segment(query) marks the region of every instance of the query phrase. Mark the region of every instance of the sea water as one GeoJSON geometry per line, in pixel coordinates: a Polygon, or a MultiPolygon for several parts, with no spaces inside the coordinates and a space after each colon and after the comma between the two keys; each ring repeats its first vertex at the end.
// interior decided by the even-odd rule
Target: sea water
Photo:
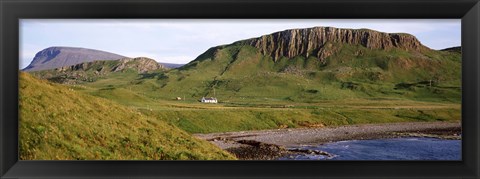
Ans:
{"type": "Polygon", "coordinates": [[[434,138],[412,137],[407,138],[378,139],[368,140],[354,140],[334,142],[316,146],[312,146],[294,147],[296,148],[318,150],[324,151],[333,155],[329,157],[322,155],[305,154],[291,155],[279,158],[279,160],[461,160],[461,140],[449,140],[434,138]]]}

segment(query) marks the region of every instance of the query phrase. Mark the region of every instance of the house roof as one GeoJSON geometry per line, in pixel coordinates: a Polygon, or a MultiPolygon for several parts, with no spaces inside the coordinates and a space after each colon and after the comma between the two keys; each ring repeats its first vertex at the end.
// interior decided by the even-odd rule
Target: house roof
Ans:
{"type": "Polygon", "coordinates": [[[207,98],[203,97],[204,100],[218,100],[216,98],[210,97],[212,98],[207,98]]]}

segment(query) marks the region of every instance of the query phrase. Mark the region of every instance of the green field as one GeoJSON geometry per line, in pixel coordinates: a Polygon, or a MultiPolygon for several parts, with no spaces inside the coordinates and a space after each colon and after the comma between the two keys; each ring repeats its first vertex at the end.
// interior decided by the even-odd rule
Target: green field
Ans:
{"type": "Polygon", "coordinates": [[[303,55],[292,58],[283,57],[276,60],[262,54],[252,46],[235,44],[213,47],[188,64],[178,69],[160,70],[139,73],[134,69],[99,74],[95,72],[102,68],[101,64],[111,67],[117,62],[96,62],[96,66],[80,71],[65,71],[51,70],[32,72],[32,76],[21,73],[20,85],[21,139],[21,159],[232,159],[233,157],[208,143],[192,137],[191,133],[205,133],[268,129],[333,126],[372,123],[443,121],[461,121],[461,54],[456,51],[441,51],[426,49],[419,51],[410,51],[402,49],[376,50],[357,45],[327,43],[324,48],[332,51],[332,55],[323,60],[311,55],[303,55]],[[203,97],[218,97],[219,104],[207,104],[198,102],[203,97]],[[39,81],[33,77],[45,79],[62,85],[39,81]]]}
{"type": "MultiPolygon", "coordinates": [[[[314,64],[316,59],[305,59],[301,57],[294,59],[281,59],[275,63],[268,57],[262,56],[249,47],[227,47],[218,51],[214,57],[202,55],[189,65],[182,68],[165,71],[157,71],[146,74],[139,74],[133,71],[112,74],[94,81],[71,86],[78,91],[111,100],[123,105],[137,109],[160,120],[169,122],[190,133],[202,133],[294,127],[330,126],[367,123],[403,122],[420,121],[457,121],[461,119],[460,112],[461,95],[460,82],[460,57],[458,53],[435,51],[430,52],[433,59],[421,59],[411,63],[407,70],[395,65],[402,59],[411,56],[402,50],[389,53],[375,51],[343,64],[338,64],[334,61],[323,67],[314,64]],[[204,96],[214,96],[214,90],[220,104],[204,104],[197,101],[204,96]],[[392,60],[382,63],[385,69],[379,67],[378,57],[389,56],[392,60]],[[417,68],[424,63],[436,68],[417,68]],[[285,72],[286,68],[298,70],[285,72]],[[181,96],[180,102],[174,99],[181,96]]],[[[345,59],[357,48],[368,51],[362,47],[351,47],[346,51],[331,57],[345,59]]]]}

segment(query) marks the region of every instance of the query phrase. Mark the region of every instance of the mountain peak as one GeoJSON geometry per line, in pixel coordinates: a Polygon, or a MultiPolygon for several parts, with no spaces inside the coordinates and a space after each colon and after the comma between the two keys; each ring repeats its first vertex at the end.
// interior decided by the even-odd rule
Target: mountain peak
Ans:
{"type": "Polygon", "coordinates": [[[423,46],[415,36],[404,33],[386,33],[368,29],[346,29],[330,27],[312,27],[314,28],[292,29],[281,31],[266,35],[261,36],[257,38],[253,38],[236,42],[234,44],[250,45],[259,49],[262,54],[271,56],[275,60],[276,60],[283,56],[284,57],[291,58],[300,55],[304,55],[308,57],[310,55],[315,55],[321,60],[329,56],[330,52],[325,52],[322,48],[328,43],[342,43],[356,45],[361,45],[370,49],[385,49],[400,48],[409,51],[416,51],[424,49],[428,49],[428,47],[423,46]]]}
{"type": "Polygon", "coordinates": [[[91,49],[75,47],[68,47],[55,46],[44,49],[37,53],[32,61],[23,71],[35,71],[51,69],[67,66],[73,65],[85,62],[89,62],[97,60],[115,60],[125,58],[125,56],[103,51],[91,49]]]}

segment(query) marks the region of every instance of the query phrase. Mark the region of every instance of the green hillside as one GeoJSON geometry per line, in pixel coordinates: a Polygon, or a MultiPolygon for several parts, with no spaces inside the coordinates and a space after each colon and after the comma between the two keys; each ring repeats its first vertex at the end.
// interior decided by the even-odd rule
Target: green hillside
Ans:
{"type": "MultiPolygon", "coordinates": [[[[288,127],[329,126],[353,124],[414,121],[457,121],[461,119],[461,53],[457,51],[437,51],[424,46],[413,36],[408,34],[391,34],[362,29],[319,28],[288,30],[211,48],[186,65],[178,69],[149,71],[142,73],[132,70],[110,73],[104,76],[98,76],[93,80],[80,81],[70,86],[76,91],[111,100],[119,104],[133,107],[145,114],[171,123],[188,132],[197,133],[283,128],[288,127]],[[197,101],[204,97],[216,96],[219,100],[219,104],[202,104],[197,101]],[[176,100],[177,96],[183,100],[176,100]]],[[[39,72],[35,75],[45,78],[44,72],[39,72]]],[[[74,74],[78,71],[71,71],[67,74],[74,74]]],[[[51,71],[58,76],[59,72],[51,71]]]]}
{"type": "Polygon", "coordinates": [[[454,76],[460,74],[460,56],[449,52],[428,51],[437,59],[407,59],[411,54],[401,50],[389,52],[375,51],[359,47],[353,47],[327,58],[327,65],[321,65],[313,56],[306,59],[300,56],[293,59],[283,58],[275,62],[269,57],[261,55],[256,49],[250,46],[238,46],[232,45],[210,50],[185,67],[168,71],[143,74],[133,73],[113,73],[108,77],[74,87],[77,90],[115,101],[121,104],[135,107],[145,113],[170,122],[190,133],[201,133],[281,128],[288,127],[330,126],[369,123],[427,121],[453,121],[460,120],[460,80],[454,76]],[[203,96],[213,96],[213,88],[220,101],[219,105],[203,104],[197,101],[203,96]],[[354,57],[344,64],[334,61],[339,58],[346,59],[354,48],[364,50],[362,58],[354,57]],[[375,63],[386,56],[390,56],[391,60],[384,63],[375,63]],[[405,62],[411,62],[409,68],[397,66],[405,62]],[[424,64],[432,65],[432,68],[422,68],[424,64]],[[175,97],[187,98],[180,101],[175,100],[175,97]],[[378,64],[389,68],[382,69],[378,64]],[[446,73],[435,77],[442,71],[446,73]],[[372,74],[373,78],[364,78],[372,74]],[[431,83],[427,79],[434,79],[431,83]]]}
{"type": "Polygon", "coordinates": [[[68,86],[64,86],[37,79],[28,74],[21,72],[19,84],[19,110],[20,114],[19,139],[20,160],[27,160],[187,160],[215,160],[234,159],[234,157],[206,141],[200,140],[179,129],[173,125],[144,114],[132,108],[126,107],[104,99],[80,93],[68,86]]]}
{"type": "Polygon", "coordinates": [[[139,57],[135,58],[124,58],[117,60],[101,60],[81,63],[73,65],[61,67],[53,69],[38,71],[29,72],[37,77],[42,79],[46,79],[53,82],[64,84],[77,84],[87,82],[92,82],[102,78],[107,78],[113,73],[135,72],[140,74],[154,71],[158,71],[157,72],[166,70],[167,68],[162,65],[158,64],[155,60],[149,58],[143,57],[139,57]]]}
{"type": "Polygon", "coordinates": [[[270,57],[262,55],[258,50],[251,46],[241,46],[235,45],[216,48],[214,54],[205,54],[180,69],[160,74],[145,80],[158,85],[159,97],[171,98],[176,95],[197,98],[204,96],[213,96],[213,88],[223,102],[258,102],[265,101],[265,98],[293,102],[302,102],[311,103],[323,100],[330,100],[354,98],[398,98],[422,101],[447,102],[460,102],[461,54],[432,50],[424,53],[412,52],[396,49],[387,51],[373,50],[360,46],[341,45],[337,44],[338,52],[326,58],[324,62],[312,56],[308,57],[300,56],[289,59],[284,57],[274,62],[270,57]]]}

